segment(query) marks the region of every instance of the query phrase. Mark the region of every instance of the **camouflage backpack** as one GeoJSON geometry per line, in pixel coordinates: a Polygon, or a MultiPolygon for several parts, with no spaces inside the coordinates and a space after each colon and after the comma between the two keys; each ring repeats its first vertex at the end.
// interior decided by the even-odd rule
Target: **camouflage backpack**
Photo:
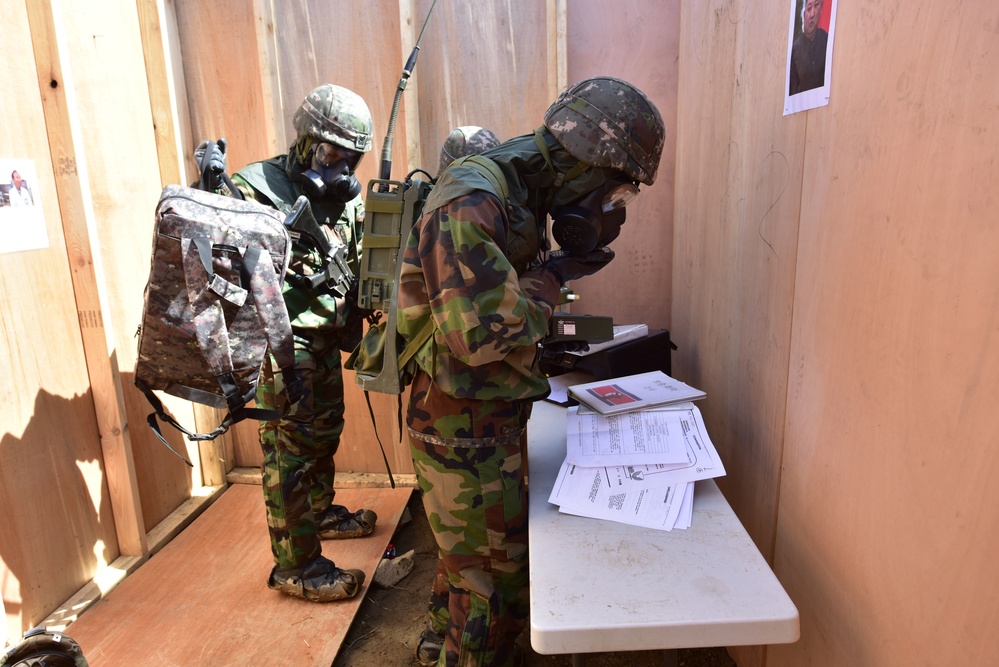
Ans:
{"type": "Polygon", "coordinates": [[[59,632],[51,631],[44,627],[36,627],[25,632],[21,641],[8,650],[0,659],[0,667],[89,667],[83,653],[81,647],[70,637],[59,632]]]}
{"type": "Polygon", "coordinates": [[[170,184],[163,190],[156,210],[151,270],[145,293],[134,382],[155,409],[146,420],[160,439],[169,447],[159,428],[157,417],[181,431],[192,440],[213,439],[244,418],[273,419],[278,415],[245,406],[254,398],[260,369],[268,351],[273,355],[294,395],[301,386],[293,371],[294,353],[289,316],[282,294],[283,279],[290,258],[291,242],[283,213],[260,204],[170,184]],[[229,411],[216,430],[205,434],[191,432],[166,413],[154,390],[229,411]]]}

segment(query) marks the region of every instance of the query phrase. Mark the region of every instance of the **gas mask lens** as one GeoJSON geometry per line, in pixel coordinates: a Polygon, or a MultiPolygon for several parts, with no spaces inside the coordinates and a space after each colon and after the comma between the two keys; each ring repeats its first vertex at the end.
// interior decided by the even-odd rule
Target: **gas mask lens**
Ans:
{"type": "Polygon", "coordinates": [[[349,172],[353,172],[360,160],[362,154],[358,152],[340,147],[333,144],[323,142],[317,145],[314,154],[314,160],[316,168],[333,166],[339,163],[345,163],[349,172]]]}
{"type": "Polygon", "coordinates": [[[625,183],[617,186],[610,190],[605,196],[602,203],[602,212],[606,214],[625,207],[639,192],[638,186],[633,183],[625,183]]]}
{"type": "Polygon", "coordinates": [[[345,203],[349,202],[361,193],[361,185],[354,175],[354,170],[363,155],[359,152],[339,147],[333,144],[323,142],[315,145],[310,162],[310,168],[301,173],[299,178],[310,197],[345,203]]]}

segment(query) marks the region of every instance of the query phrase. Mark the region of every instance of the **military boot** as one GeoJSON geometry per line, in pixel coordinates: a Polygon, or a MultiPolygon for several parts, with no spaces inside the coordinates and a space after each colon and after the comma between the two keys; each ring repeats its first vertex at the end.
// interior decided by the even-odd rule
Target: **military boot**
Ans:
{"type": "Polygon", "coordinates": [[[345,506],[333,505],[328,509],[316,517],[317,530],[318,536],[322,539],[342,539],[369,536],[374,530],[377,519],[377,515],[373,510],[361,509],[351,513],[345,506]]]}
{"type": "Polygon", "coordinates": [[[364,571],[354,569],[343,569],[336,567],[334,563],[322,555],[298,568],[279,569],[276,565],[270,575],[268,582],[269,588],[294,596],[317,602],[327,602],[352,598],[358,593],[365,579],[364,571]]]}
{"type": "Polygon", "coordinates": [[[437,664],[439,656],[443,648],[445,638],[443,634],[439,634],[433,629],[432,625],[429,621],[420,635],[418,642],[416,654],[420,664],[425,667],[431,667],[437,664]]]}

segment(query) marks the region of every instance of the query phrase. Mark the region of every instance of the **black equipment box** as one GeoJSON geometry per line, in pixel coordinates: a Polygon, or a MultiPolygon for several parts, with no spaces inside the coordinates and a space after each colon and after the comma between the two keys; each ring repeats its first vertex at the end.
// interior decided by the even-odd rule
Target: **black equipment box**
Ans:
{"type": "Polygon", "coordinates": [[[596,343],[612,340],[614,336],[613,318],[605,316],[583,315],[576,315],[564,313],[554,313],[550,322],[549,334],[546,340],[554,342],[575,341],[584,341],[588,343],[596,343]]]}
{"type": "Polygon", "coordinates": [[[678,348],[671,342],[669,330],[650,330],[649,335],[642,338],[630,340],[615,346],[593,353],[581,356],[572,354],[564,354],[560,364],[542,362],[542,370],[550,375],[558,375],[573,370],[587,372],[593,376],[593,381],[642,373],[657,370],[671,376],[671,352],[678,348]]]}

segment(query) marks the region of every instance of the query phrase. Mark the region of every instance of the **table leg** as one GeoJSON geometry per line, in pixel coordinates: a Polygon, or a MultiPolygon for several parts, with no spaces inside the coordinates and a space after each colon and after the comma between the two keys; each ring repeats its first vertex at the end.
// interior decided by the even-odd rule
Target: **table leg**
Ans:
{"type": "Polygon", "coordinates": [[[583,654],[572,654],[572,667],[584,667],[585,658],[583,654]]]}

